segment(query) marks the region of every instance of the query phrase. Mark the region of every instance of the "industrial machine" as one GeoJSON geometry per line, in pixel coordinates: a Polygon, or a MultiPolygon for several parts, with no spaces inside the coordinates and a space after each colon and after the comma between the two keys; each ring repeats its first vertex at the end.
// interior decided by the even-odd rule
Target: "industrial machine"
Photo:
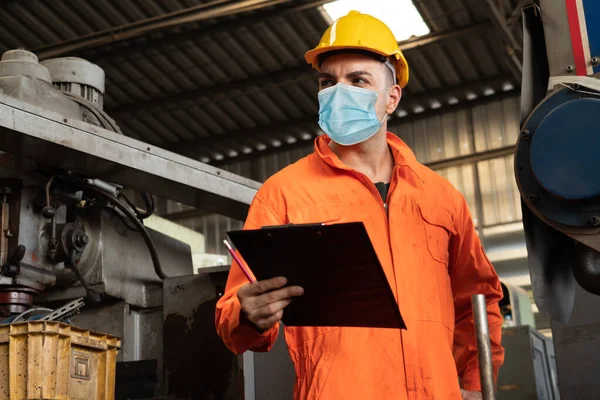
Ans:
{"type": "Polygon", "coordinates": [[[113,119],[103,111],[104,71],[97,66],[78,58],[49,59],[39,62],[35,55],[22,49],[3,53],[0,65],[0,324],[39,320],[68,322],[82,328],[114,335],[122,339],[122,347],[117,360],[116,399],[168,398],[172,399],[239,398],[245,389],[243,368],[249,371],[248,360],[229,353],[214,330],[214,306],[223,288],[227,272],[194,274],[190,245],[148,227],[143,223],[153,214],[155,197],[162,197],[242,220],[260,184],[124,136],[113,119]],[[141,201],[134,205],[132,191],[141,201]]]}
{"type": "Polygon", "coordinates": [[[597,374],[600,361],[600,218],[600,158],[597,153],[600,148],[600,82],[597,77],[600,70],[600,2],[589,0],[540,0],[539,4],[523,8],[524,52],[521,103],[521,132],[515,155],[515,176],[521,194],[524,226],[533,294],[538,309],[551,320],[560,396],[563,400],[600,398],[600,381],[597,374]]]}

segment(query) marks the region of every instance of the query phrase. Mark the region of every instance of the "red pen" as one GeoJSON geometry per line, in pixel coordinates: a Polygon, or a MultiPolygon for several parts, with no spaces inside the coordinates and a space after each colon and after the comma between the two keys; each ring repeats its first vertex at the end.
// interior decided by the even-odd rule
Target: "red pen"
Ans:
{"type": "Polygon", "coordinates": [[[252,283],[255,282],[255,281],[250,274],[248,270],[241,261],[236,254],[231,246],[228,242],[229,241],[225,240],[223,241],[232,257],[239,266],[248,280],[252,283]]]}

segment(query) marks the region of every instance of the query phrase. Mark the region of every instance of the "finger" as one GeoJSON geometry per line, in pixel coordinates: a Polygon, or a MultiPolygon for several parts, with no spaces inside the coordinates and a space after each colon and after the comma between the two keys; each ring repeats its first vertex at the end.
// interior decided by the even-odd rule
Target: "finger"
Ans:
{"type": "Polygon", "coordinates": [[[287,284],[287,279],[283,277],[276,277],[268,280],[258,281],[251,283],[247,283],[242,285],[238,290],[237,294],[239,298],[256,296],[261,294],[272,290],[281,288],[287,284]]]}
{"type": "Polygon", "coordinates": [[[256,297],[254,304],[257,309],[271,303],[277,302],[281,300],[299,296],[303,294],[304,292],[303,288],[298,286],[291,286],[269,292],[262,294],[256,297]]]}
{"type": "Polygon", "coordinates": [[[270,303],[266,305],[261,307],[250,313],[248,317],[252,320],[258,321],[260,320],[267,319],[275,315],[281,311],[291,303],[291,299],[284,299],[279,301],[270,303]]]}
{"type": "Polygon", "coordinates": [[[284,287],[287,283],[287,279],[284,277],[277,277],[261,281],[257,281],[249,285],[249,295],[256,295],[268,292],[277,289],[284,287]]]}
{"type": "Polygon", "coordinates": [[[280,311],[268,318],[257,321],[255,324],[261,331],[265,331],[271,328],[273,325],[281,320],[283,315],[283,310],[280,310],[280,311]]]}

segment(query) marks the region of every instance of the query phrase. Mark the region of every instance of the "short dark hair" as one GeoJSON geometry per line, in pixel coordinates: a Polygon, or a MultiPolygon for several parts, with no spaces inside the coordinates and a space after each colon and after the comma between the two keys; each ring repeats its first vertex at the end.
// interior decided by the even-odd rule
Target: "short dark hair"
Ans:
{"type": "MultiPolygon", "coordinates": [[[[343,49],[339,50],[334,50],[326,52],[318,56],[317,61],[319,69],[326,59],[332,56],[340,54],[357,54],[365,56],[373,59],[382,63],[386,63],[387,59],[385,56],[370,51],[358,49],[343,49]]],[[[395,78],[392,70],[388,68],[389,73],[386,74],[386,82],[385,80],[386,87],[392,86],[395,82],[395,78]]]]}

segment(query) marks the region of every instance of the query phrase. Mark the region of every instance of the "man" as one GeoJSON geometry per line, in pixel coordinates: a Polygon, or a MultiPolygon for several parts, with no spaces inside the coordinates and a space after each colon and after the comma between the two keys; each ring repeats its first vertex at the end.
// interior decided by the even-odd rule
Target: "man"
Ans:
{"type": "MultiPolygon", "coordinates": [[[[294,399],[479,399],[481,390],[470,296],[476,293],[486,294],[495,374],[503,362],[504,353],[500,343],[502,323],[498,306],[502,293],[499,281],[479,242],[464,198],[450,183],[416,161],[415,156],[399,138],[387,132],[387,116],[395,112],[408,78],[408,67],[392,33],[382,21],[354,11],[336,21],[325,33],[319,45],[306,54],[306,60],[319,70],[319,123],[326,134],[316,139],[314,153],[277,173],[263,184],[251,206],[244,229],[258,229],[264,226],[323,222],[328,223],[363,221],[407,325],[407,330],[337,327],[285,327],[285,337],[297,373],[294,399]]],[[[217,331],[231,351],[239,354],[248,350],[269,352],[278,334],[280,321],[287,305],[302,294],[302,288],[287,285],[284,277],[249,284],[238,267],[232,265],[224,297],[217,303],[216,318],[217,331]]]]}

